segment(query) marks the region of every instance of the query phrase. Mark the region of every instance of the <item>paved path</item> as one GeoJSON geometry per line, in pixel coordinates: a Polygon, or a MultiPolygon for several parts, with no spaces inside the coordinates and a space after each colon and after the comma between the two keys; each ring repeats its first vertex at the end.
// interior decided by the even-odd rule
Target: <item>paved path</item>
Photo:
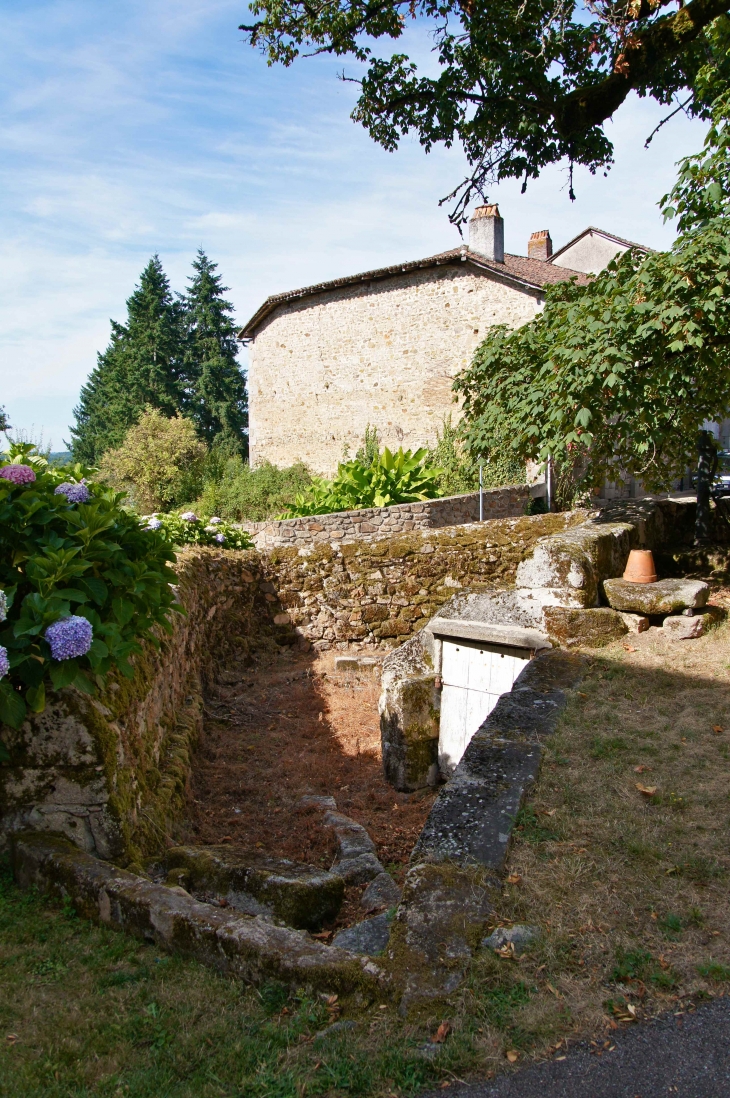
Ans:
{"type": "Polygon", "coordinates": [[[730,996],[699,1007],[693,1013],[663,1015],[660,1019],[613,1035],[616,1049],[597,1057],[582,1045],[569,1053],[565,1060],[536,1065],[491,1081],[433,1091],[421,1098],[542,1098],[674,1098],[730,1098],[730,996]]]}

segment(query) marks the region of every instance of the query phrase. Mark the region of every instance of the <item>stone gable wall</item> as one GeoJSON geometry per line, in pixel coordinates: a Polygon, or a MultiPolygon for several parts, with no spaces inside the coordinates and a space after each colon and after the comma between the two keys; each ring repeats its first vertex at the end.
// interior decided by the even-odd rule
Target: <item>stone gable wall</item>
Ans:
{"type": "MultiPolygon", "coordinates": [[[[256,548],[263,551],[283,547],[305,548],[333,541],[343,544],[357,540],[368,542],[419,529],[423,530],[472,523],[479,520],[479,492],[414,503],[366,509],[314,516],[240,524],[251,533],[256,548]]],[[[531,495],[528,485],[518,485],[485,491],[483,495],[483,512],[485,520],[523,515],[531,495]]]]}
{"type": "Polygon", "coordinates": [[[344,287],[280,305],[261,325],[249,349],[250,455],[253,464],[266,460],[285,466],[302,459],[315,473],[332,476],[347,444],[354,454],[369,423],[378,427],[381,443],[394,450],[433,444],[445,416],[458,413],[451,389],[453,377],[467,365],[490,325],[502,323],[514,328],[530,320],[540,308],[542,297],[538,291],[520,290],[492,275],[478,273],[459,260],[441,267],[418,270],[396,277],[344,287]]]}

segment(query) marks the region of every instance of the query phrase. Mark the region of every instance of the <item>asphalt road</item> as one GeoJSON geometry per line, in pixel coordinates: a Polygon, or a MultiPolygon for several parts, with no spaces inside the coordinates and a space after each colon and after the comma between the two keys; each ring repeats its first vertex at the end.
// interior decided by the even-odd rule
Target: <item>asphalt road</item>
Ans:
{"type": "Polygon", "coordinates": [[[568,1052],[565,1060],[546,1062],[487,1081],[466,1086],[456,1085],[430,1092],[421,1098],[540,1098],[673,1098],[730,1098],[730,997],[718,999],[679,1016],[668,1014],[654,1021],[612,1034],[615,1051],[596,1056],[585,1045],[568,1052]]]}

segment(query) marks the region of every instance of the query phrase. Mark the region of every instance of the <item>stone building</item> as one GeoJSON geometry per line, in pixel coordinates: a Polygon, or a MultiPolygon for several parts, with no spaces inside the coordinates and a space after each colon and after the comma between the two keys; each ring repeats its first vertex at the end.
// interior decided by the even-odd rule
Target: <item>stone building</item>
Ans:
{"type": "Polygon", "coordinates": [[[250,455],[253,464],[266,460],[284,466],[301,459],[315,472],[331,476],[347,445],[354,453],[369,423],[378,427],[381,443],[393,449],[433,444],[447,414],[458,413],[451,387],[454,376],[466,367],[489,326],[500,323],[516,327],[530,320],[544,304],[544,286],[574,277],[582,281],[631,244],[591,227],[553,254],[550,233],[544,230],[529,237],[527,257],[504,252],[504,223],[495,204],[478,207],[469,222],[469,245],[423,259],[349,276],[269,297],[238,334],[249,345],[250,455]]]}

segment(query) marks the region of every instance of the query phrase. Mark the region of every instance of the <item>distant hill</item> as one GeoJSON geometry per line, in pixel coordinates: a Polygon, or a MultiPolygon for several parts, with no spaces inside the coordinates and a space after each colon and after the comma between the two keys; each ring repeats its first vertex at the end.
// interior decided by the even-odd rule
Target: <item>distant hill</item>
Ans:
{"type": "Polygon", "coordinates": [[[53,452],[48,455],[49,462],[53,465],[62,465],[72,461],[72,455],[70,451],[60,451],[58,452],[53,452]]]}

